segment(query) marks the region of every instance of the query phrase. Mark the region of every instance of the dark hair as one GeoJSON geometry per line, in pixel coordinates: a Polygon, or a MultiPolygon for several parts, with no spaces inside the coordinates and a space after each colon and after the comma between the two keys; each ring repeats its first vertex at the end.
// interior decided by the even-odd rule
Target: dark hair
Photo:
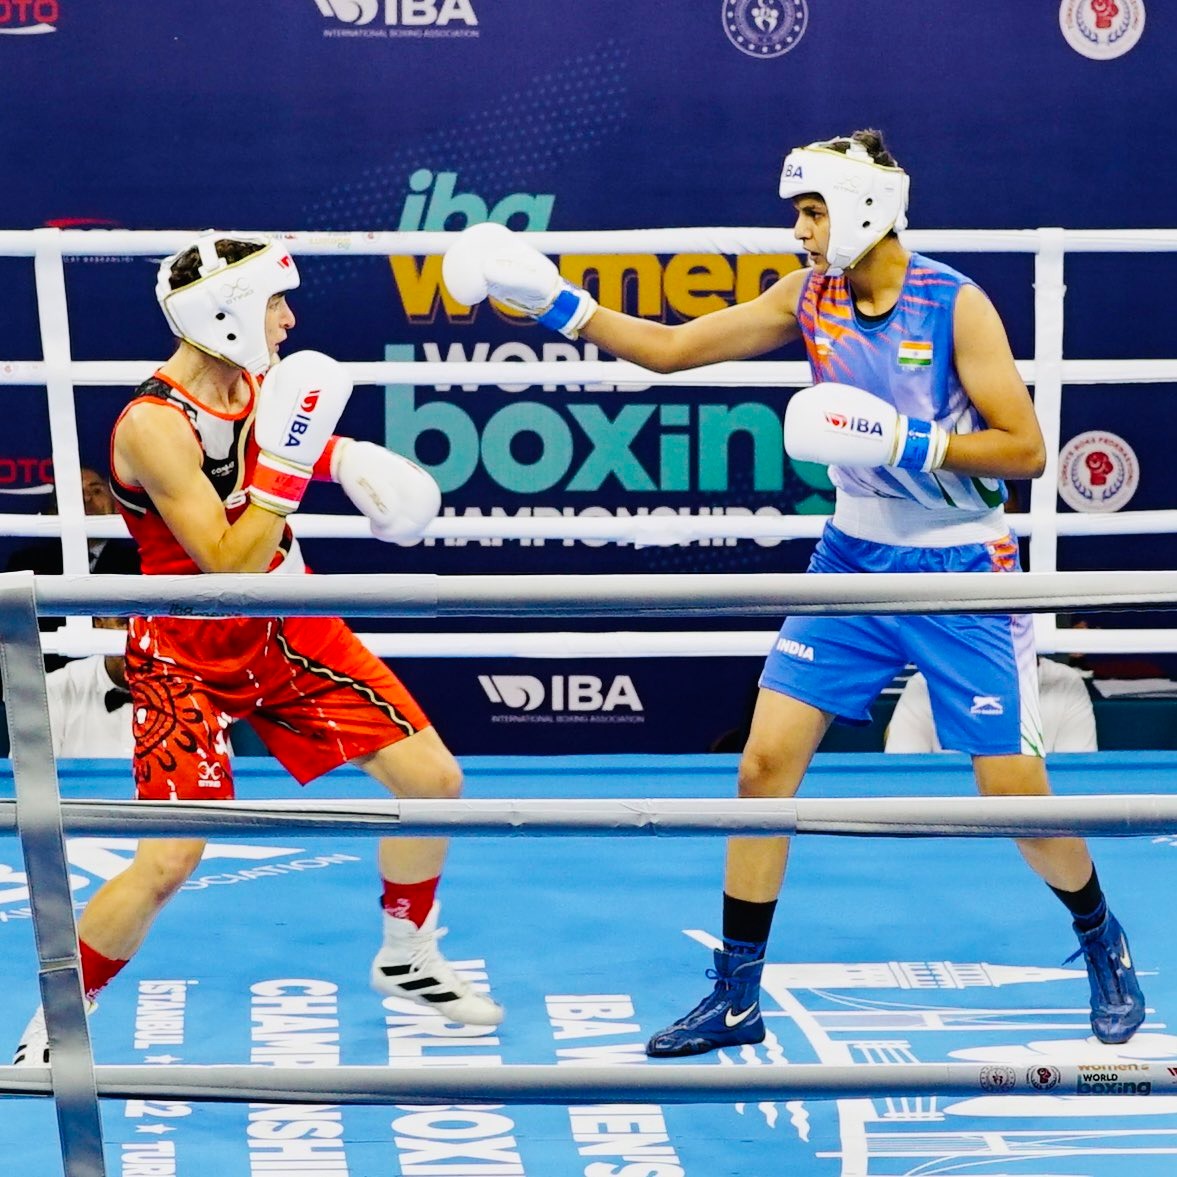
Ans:
{"type": "Polygon", "coordinates": [[[867,151],[875,163],[887,167],[899,167],[898,163],[886,147],[881,131],[873,129],[855,130],[850,136],[833,139],[822,145],[828,148],[845,153],[853,143],[857,143],[867,151]]]}
{"type": "MultiPolygon", "coordinates": [[[[200,272],[201,259],[197,247],[193,245],[178,256],[170,269],[169,284],[171,289],[176,290],[195,282],[201,277],[200,272]]],[[[264,248],[264,246],[256,242],[224,238],[216,242],[217,255],[232,264],[264,248]]]]}

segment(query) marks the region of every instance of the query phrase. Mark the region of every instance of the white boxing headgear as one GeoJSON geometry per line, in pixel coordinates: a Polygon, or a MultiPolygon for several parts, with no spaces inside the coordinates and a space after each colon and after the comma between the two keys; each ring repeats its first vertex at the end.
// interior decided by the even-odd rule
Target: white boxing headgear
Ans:
{"type": "Polygon", "coordinates": [[[157,300],[174,334],[204,352],[238,366],[254,375],[262,372],[272,365],[265,330],[267,305],[272,296],[298,287],[300,278],[292,257],[283,245],[265,236],[210,231],[199,236],[190,246],[160,263],[156,288],[157,300]],[[198,279],[178,289],[171,288],[171,270],[178,258],[195,247],[199,256],[198,279]],[[260,248],[234,263],[217,254],[217,242],[230,240],[257,244],[260,248]]]}
{"type": "Polygon", "coordinates": [[[792,150],[784,161],[778,193],[783,200],[815,192],[827,205],[829,224],[829,241],[826,253],[830,273],[836,275],[853,266],[890,231],[906,229],[909,177],[900,167],[879,165],[861,144],[852,139],[845,153],[829,145],[837,140],[817,143],[792,150]]]}

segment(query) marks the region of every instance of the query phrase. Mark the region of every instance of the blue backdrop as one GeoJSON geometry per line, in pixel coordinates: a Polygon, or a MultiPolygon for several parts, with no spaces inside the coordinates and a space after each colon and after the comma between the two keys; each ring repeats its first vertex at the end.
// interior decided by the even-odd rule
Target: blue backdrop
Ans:
{"type": "MultiPolygon", "coordinates": [[[[103,0],[6,0],[0,4],[0,158],[4,163],[2,226],[339,230],[450,229],[491,217],[521,229],[598,229],[712,224],[783,225],[791,218],[775,193],[781,158],[793,144],[877,126],[912,177],[912,227],[1164,227],[1172,223],[1171,80],[1177,33],[1172,14],[1154,3],[1140,41],[1119,57],[1085,57],[1064,38],[1058,3],[943,4],[943,0],[715,0],[551,5],[537,0],[294,0],[264,6],[214,0],[192,5],[103,0]]],[[[412,452],[436,471],[449,509],[489,512],[708,510],[827,512],[832,497],[823,470],[791,465],[779,452],[780,390],[555,390],[362,388],[343,428],[412,452]]],[[[463,316],[438,291],[438,259],[304,259],[295,342],[346,358],[593,358],[594,352],[483,308],[463,316]]],[[[307,548],[321,571],[392,569],[450,572],[797,570],[805,565],[809,543],[740,544],[644,550],[559,543],[427,545],[403,549],[318,541],[307,548]]],[[[1157,301],[1173,275],[1169,255],[1101,255],[1068,260],[1066,355],[1075,358],[1164,356],[1174,349],[1157,301]]],[[[632,257],[624,276],[610,259],[563,259],[599,274],[602,302],[673,323],[754,294],[794,258],[632,257]]],[[[165,358],[170,337],[152,299],[153,259],[79,259],[67,267],[75,358],[165,358]]],[[[1171,506],[1164,386],[1068,391],[1062,438],[1099,427],[1125,437],[1141,460],[1134,508],[1171,506]]],[[[499,737],[477,676],[505,668],[470,664],[459,671],[469,706],[455,707],[441,685],[458,673],[451,665],[420,667],[421,692],[462,751],[496,751],[499,737]]],[[[983,283],[1003,313],[1018,357],[1033,354],[1032,265],[1026,255],[948,257],[983,283]]],[[[49,433],[40,390],[32,390],[8,418],[0,449],[0,490],[44,482],[49,433]]],[[[0,360],[41,354],[28,259],[0,259],[0,360]]],[[[1063,542],[1063,567],[1171,567],[1173,543],[1130,539],[1063,542]]],[[[104,466],[109,427],[129,390],[79,393],[83,461],[104,466]]],[[[684,751],[703,746],[701,728],[674,709],[641,746],[684,751]]],[[[1135,36],[1144,0],[1118,0],[1094,40],[1135,36]]],[[[570,751],[612,746],[617,731],[581,725],[570,751]]],[[[602,674],[590,665],[545,664],[515,673],[602,674]]],[[[317,488],[310,510],[344,509],[335,488],[317,488]]],[[[744,687],[725,684],[716,707],[742,711],[744,687]]],[[[672,689],[681,668],[641,666],[672,689]]],[[[718,672],[746,684],[755,664],[718,672]]],[[[1096,21],[1090,0],[1065,4],[1096,21]]]]}

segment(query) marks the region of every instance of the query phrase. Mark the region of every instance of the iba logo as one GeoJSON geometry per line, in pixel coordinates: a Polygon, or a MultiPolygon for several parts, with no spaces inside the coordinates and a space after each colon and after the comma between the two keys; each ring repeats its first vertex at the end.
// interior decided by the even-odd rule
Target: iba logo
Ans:
{"type": "Polygon", "coordinates": [[[494,715],[492,722],[524,721],[547,722],[565,722],[590,716],[601,722],[611,721],[640,722],[644,708],[630,675],[616,675],[608,685],[597,675],[551,675],[546,682],[537,677],[528,675],[479,675],[478,680],[487,698],[512,712],[537,713],[533,715],[494,715]]]}
{"type": "Polygon", "coordinates": [[[314,0],[322,15],[342,23],[345,27],[335,26],[324,30],[323,35],[328,37],[413,38],[479,37],[478,19],[471,0],[314,0]]]}

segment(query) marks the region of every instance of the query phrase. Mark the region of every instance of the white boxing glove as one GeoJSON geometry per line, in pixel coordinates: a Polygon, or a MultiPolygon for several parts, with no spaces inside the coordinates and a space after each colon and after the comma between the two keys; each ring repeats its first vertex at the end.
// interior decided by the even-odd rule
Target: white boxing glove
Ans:
{"type": "Polygon", "coordinates": [[[902,415],[887,402],[862,389],[828,381],[797,391],[788,402],[784,422],[784,443],[787,454],[795,460],[847,467],[895,467],[927,473],[940,467],[946,456],[949,435],[939,424],[902,415]]]}
{"type": "Polygon", "coordinates": [[[531,316],[544,325],[573,340],[598,307],[596,300],[586,291],[563,280],[554,262],[524,242],[524,237],[496,223],[482,223],[468,228],[460,233],[443,258],[442,277],[447,290],[464,305],[472,306],[488,297],[531,316]]]}
{"type": "Polygon", "coordinates": [[[282,517],[296,510],[311,479],[314,465],[327,445],[352,391],[352,381],[341,364],[322,353],[302,350],[279,361],[268,371],[258,393],[253,435],[260,450],[248,492],[251,502],[282,517]]]}
{"type": "Polygon", "coordinates": [[[369,519],[372,535],[385,542],[417,538],[440,512],[441,496],[438,485],[429,473],[408,459],[371,442],[339,437],[333,444],[330,461],[332,480],[340,484],[352,502],[369,519]]]}

